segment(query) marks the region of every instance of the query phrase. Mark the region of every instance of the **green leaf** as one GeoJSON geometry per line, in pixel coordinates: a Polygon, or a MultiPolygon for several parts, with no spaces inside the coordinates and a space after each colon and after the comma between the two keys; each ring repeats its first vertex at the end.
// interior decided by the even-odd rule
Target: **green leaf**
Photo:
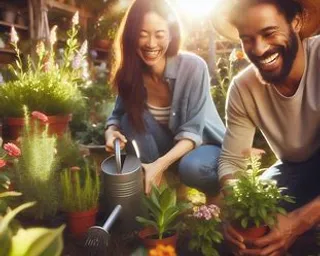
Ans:
{"type": "Polygon", "coordinates": [[[246,217],[241,220],[241,225],[243,228],[247,228],[248,222],[248,218],[246,217]]]}
{"type": "Polygon", "coordinates": [[[159,198],[160,208],[162,211],[166,211],[168,208],[176,205],[176,197],[174,191],[173,191],[167,187],[162,193],[159,198]]]}
{"type": "Polygon", "coordinates": [[[287,213],[287,212],[284,208],[280,207],[277,207],[277,212],[278,212],[283,215],[286,215],[287,213]]]}
{"type": "Polygon", "coordinates": [[[136,218],[136,222],[137,221],[145,226],[152,226],[156,228],[158,231],[158,226],[156,222],[151,220],[146,219],[142,217],[137,216],[136,218]]]}
{"type": "Polygon", "coordinates": [[[22,193],[14,191],[8,191],[6,192],[0,193],[0,198],[8,197],[13,196],[21,196],[22,194],[22,193]]]}
{"type": "Polygon", "coordinates": [[[62,225],[62,226],[56,229],[39,228],[21,229],[18,232],[12,239],[12,248],[9,256],[17,256],[15,255],[27,256],[31,255],[36,256],[57,256],[61,255],[63,247],[62,233],[66,225],[62,225]]]}

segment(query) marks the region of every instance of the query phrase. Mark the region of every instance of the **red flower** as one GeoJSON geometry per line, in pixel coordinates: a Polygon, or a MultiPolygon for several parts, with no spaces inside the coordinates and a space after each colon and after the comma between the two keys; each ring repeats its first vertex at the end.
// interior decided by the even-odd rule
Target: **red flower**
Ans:
{"type": "Polygon", "coordinates": [[[6,161],[2,159],[0,159],[0,168],[4,167],[6,165],[6,161]]]}
{"type": "Polygon", "coordinates": [[[6,150],[9,155],[13,157],[17,157],[21,155],[21,151],[15,144],[11,143],[7,143],[5,144],[4,144],[3,148],[6,150]]]}
{"type": "Polygon", "coordinates": [[[33,111],[31,114],[32,117],[41,121],[45,123],[48,122],[48,116],[47,116],[44,114],[38,111],[33,111]]]}

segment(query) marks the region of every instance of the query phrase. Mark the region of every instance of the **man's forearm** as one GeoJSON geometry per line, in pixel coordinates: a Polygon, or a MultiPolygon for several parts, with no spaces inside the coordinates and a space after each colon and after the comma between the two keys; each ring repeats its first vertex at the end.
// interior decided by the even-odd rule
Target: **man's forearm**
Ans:
{"type": "Polygon", "coordinates": [[[298,225],[296,229],[297,233],[299,235],[305,232],[310,229],[314,226],[320,223],[320,196],[318,196],[318,197],[309,203],[302,207],[296,210],[289,214],[298,219],[297,220],[298,225]]]}

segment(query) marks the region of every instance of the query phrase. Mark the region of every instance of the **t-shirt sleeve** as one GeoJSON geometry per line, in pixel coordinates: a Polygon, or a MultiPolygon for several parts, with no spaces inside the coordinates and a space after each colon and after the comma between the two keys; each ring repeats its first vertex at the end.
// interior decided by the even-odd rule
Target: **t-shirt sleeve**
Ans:
{"type": "Polygon", "coordinates": [[[246,167],[246,163],[244,155],[243,155],[245,151],[251,149],[256,128],[252,121],[249,117],[243,103],[244,99],[243,96],[246,92],[242,92],[242,96],[240,93],[240,90],[234,79],[230,85],[229,90],[227,95],[226,106],[226,124],[227,128],[225,136],[223,142],[221,155],[219,160],[218,171],[219,179],[226,175],[231,174],[246,167]]]}

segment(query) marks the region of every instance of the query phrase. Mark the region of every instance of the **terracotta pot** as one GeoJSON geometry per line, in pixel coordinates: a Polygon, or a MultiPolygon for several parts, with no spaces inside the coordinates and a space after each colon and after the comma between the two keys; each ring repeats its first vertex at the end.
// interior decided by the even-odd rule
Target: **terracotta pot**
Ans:
{"type": "Polygon", "coordinates": [[[156,246],[160,244],[165,245],[165,246],[170,245],[174,248],[176,248],[176,247],[178,236],[176,232],[171,236],[161,239],[156,239],[152,238],[152,236],[157,234],[156,230],[153,228],[149,227],[141,230],[138,234],[139,238],[141,239],[144,246],[149,249],[155,248],[156,246]]]}
{"type": "Polygon", "coordinates": [[[95,39],[94,45],[98,48],[107,49],[109,48],[111,44],[110,40],[106,39],[97,39],[96,41],[95,39]]]}
{"type": "Polygon", "coordinates": [[[234,225],[234,229],[242,236],[245,238],[250,239],[255,239],[261,237],[266,234],[269,230],[268,226],[264,226],[254,227],[244,229],[244,228],[237,226],[239,225],[234,225]]]}
{"type": "MultiPolygon", "coordinates": [[[[66,131],[68,127],[68,124],[71,119],[71,114],[67,115],[61,116],[58,115],[54,116],[48,116],[48,123],[47,121],[49,134],[51,135],[56,134],[54,135],[62,136],[66,131]]],[[[23,129],[24,123],[24,118],[23,118],[10,117],[6,118],[5,123],[8,127],[8,129],[7,133],[8,139],[15,140],[19,137],[23,129]]],[[[39,122],[43,127],[44,128],[45,126],[40,120],[39,122]]],[[[31,117],[30,119],[31,123],[33,120],[31,117]]]]}
{"type": "Polygon", "coordinates": [[[84,237],[87,231],[90,227],[95,225],[96,220],[97,208],[95,208],[87,211],[81,212],[69,212],[68,215],[68,227],[70,231],[75,237],[80,238],[84,237]]]}

